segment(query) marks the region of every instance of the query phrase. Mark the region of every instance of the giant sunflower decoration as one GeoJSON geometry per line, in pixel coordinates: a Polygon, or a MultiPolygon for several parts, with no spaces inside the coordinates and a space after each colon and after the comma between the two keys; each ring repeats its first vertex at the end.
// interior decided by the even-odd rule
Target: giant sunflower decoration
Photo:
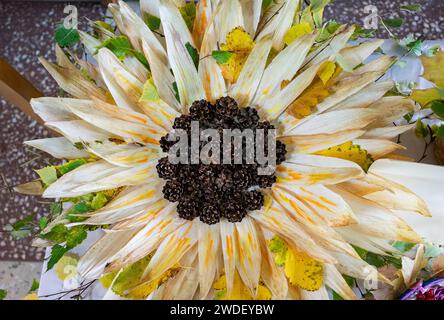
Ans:
{"type": "MultiPolygon", "coordinates": [[[[355,32],[355,27],[321,20],[326,1],[314,1],[308,7],[298,0],[276,1],[210,0],[193,3],[169,0],[141,1],[142,19],[124,2],[109,5],[118,31],[103,23],[96,23],[94,36],[80,31],[81,41],[97,63],[81,60],[67,50],[56,47],[58,63],[41,62],[69,97],[41,98],[31,100],[34,110],[51,128],[64,136],[26,142],[68,163],[37,170],[44,185],[43,196],[63,202],[64,211],[46,225],[37,244],[53,245],[49,268],[66,252],[84,240],[87,229],[104,229],[103,236],[80,258],[77,267],[83,278],[100,280],[110,291],[126,298],[187,299],[327,299],[330,291],[345,299],[357,298],[344,276],[366,280],[373,269],[360,255],[363,251],[382,256],[400,254],[392,242],[421,243],[423,239],[402,219],[401,210],[427,216],[431,214],[426,202],[405,186],[386,177],[421,178],[423,190],[429,190],[440,169],[396,160],[395,151],[403,148],[390,140],[412,127],[392,126],[393,120],[415,110],[415,104],[406,98],[385,95],[393,86],[392,81],[378,81],[395,61],[385,54],[366,64],[367,59],[383,42],[378,40],[352,46],[348,42],[355,32]],[[276,169],[272,175],[258,175],[259,162],[244,164],[172,164],[166,154],[174,145],[169,136],[176,128],[191,132],[191,121],[199,122],[201,128],[226,129],[277,129],[276,169]]],[[[385,276],[376,272],[377,282],[392,284],[385,276]]]]}

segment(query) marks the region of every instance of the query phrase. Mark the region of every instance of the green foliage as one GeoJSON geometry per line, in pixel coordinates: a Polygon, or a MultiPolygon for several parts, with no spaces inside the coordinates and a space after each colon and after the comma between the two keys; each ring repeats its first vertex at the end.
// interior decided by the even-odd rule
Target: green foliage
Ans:
{"type": "Polygon", "coordinates": [[[31,287],[29,291],[30,293],[35,291],[39,289],[40,284],[38,280],[34,279],[33,280],[31,287]]]}
{"type": "Polygon", "coordinates": [[[194,2],[195,1],[192,1],[179,8],[179,10],[189,30],[192,31],[193,29],[194,21],[196,17],[196,6],[194,2]]]}
{"type": "Polygon", "coordinates": [[[181,102],[180,99],[179,91],[178,89],[177,82],[175,82],[172,84],[176,100],[180,103],[181,102]]]}
{"type": "Polygon", "coordinates": [[[96,49],[98,50],[102,48],[107,48],[115,54],[118,59],[123,60],[128,56],[133,56],[137,58],[148,70],[149,66],[148,62],[143,54],[134,50],[129,40],[126,36],[118,36],[116,37],[112,37],[107,39],[100,44],[96,49]]]}
{"type": "Polygon", "coordinates": [[[25,238],[29,236],[33,233],[35,227],[33,223],[35,217],[35,213],[33,213],[16,222],[15,223],[6,225],[4,229],[9,232],[10,232],[11,235],[15,240],[19,240],[25,238]]]}
{"type": "Polygon", "coordinates": [[[87,237],[87,232],[83,226],[76,226],[71,228],[70,228],[66,236],[66,248],[72,249],[82,243],[87,237]]]}
{"type": "Polygon", "coordinates": [[[359,25],[356,25],[356,26],[355,30],[350,39],[352,40],[356,40],[360,38],[374,38],[376,34],[376,30],[374,29],[366,29],[359,25]]]}
{"type": "Polygon", "coordinates": [[[0,289],[0,300],[4,300],[7,296],[7,291],[3,289],[0,289]]]}
{"type": "Polygon", "coordinates": [[[391,245],[399,251],[404,253],[409,251],[415,247],[415,245],[414,243],[410,243],[401,241],[396,241],[391,245]]]}
{"type": "Polygon", "coordinates": [[[440,117],[440,120],[444,120],[444,100],[434,100],[436,101],[432,101],[429,105],[432,110],[439,119],[440,117]]]}
{"type": "Polygon", "coordinates": [[[265,10],[273,3],[273,0],[262,0],[262,9],[265,10]]]}
{"type": "Polygon", "coordinates": [[[46,228],[49,222],[49,219],[48,218],[44,216],[45,217],[41,217],[39,221],[39,228],[42,230],[46,228]]]}
{"type": "Polygon", "coordinates": [[[402,267],[400,258],[388,255],[383,256],[368,251],[359,247],[355,246],[353,246],[353,247],[360,257],[369,264],[374,266],[378,268],[389,265],[393,265],[395,268],[399,269],[402,267]]]}
{"type": "Polygon", "coordinates": [[[69,249],[65,248],[67,247],[57,244],[53,246],[51,250],[51,255],[49,261],[48,259],[47,267],[47,271],[51,270],[58,261],[62,258],[65,253],[69,251],[69,249]]]}
{"type": "Polygon", "coordinates": [[[35,170],[35,171],[39,176],[41,180],[45,186],[46,187],[50,185],[56,181],[58,179],[57,174],[56,168],[53,166],[49,166],[38,170],[35,170]]]}
{"type": "Polygon", "coordinates": [[[275,262],[278,266],[282,266],[285,264],[288,248],[288,247],[285,241],[281,238],[277,236],[274,236],[268,243],[269,250],[273,253],[274,253],[274,258],[275,262]]]}
{"type": "Polygon", "coordinates": [[[78,159],[74,160],[71,160],[67,162],[66,163],[55,167],[60,174],[61,175],[63,175],[83,165],[87,163],[88,162],[84,159],[78,159]]]}
{"type": "Polygon", "coordinates": [[[423,44],[422,40],[419,39],[412,35],[410,35],[398,41],[398,43],[401,47],[405,48],[406,51],[413,54],[417,56],[421,56],[423,52],[423,44]]]}
{"type": "Polygon", "coordinates": [[[401,28],[404,23],[404,19],[400,18],[390,18],[388,19],[382,19],[383,24],[388,27],[395,28],[401,28]]]}
{"type": "Polygon", "coordinates": [[[48,233],[40,235],[41,238],[52,241],[56,243],[52,248],[50,258],[48,262],[47,270],[52,269],[54,265],[58,262],[63,255],[80,244],[86,239],[87,235],[86,226],[76,226],[68,229],[65,225],[60,224],[53,227],[48,233]],[[66,245],[62,245],[63,242],[66,245]]]}
{"type": "Polygon", "coordinates": [[[444,139],[444,125],[440,125],[442,126],[439,126],[435,133],[436,137],[441,138],[439,139],[444,139]]]}
{"type": "Polygon", "coordinates": [[[108,23],[103,21],[98,20],[93,23],[97,26],[98,26],[98,27],[111,32],[113,33],[114,31],[112,25],[108,23]]]}
{"type": "Polygon", "coordinates": [[[382,20],[384,24],[388,27],[396,28],[400,28],[404,23],[404,19],[400,18],[394,18],[390,19],[384,19],[382,20]]]}
{"type": "Polygon", "coordinates": [[[109,200],[104,193],[100,193],[99,191],[94,197],[91,202],[91,207],[93,211],[99,210],[107,204],[109,200]]]}
{"type": "Polygon", "coordinates": [[[143,87],[143,91],[141,96],[139,100],[142,101],[148,102],[153,101],[157,101],[161,98],[159,94],[152,78],[150,77],[145,83],[143,87]]]}
{"type": "Polygon", "coordinates": [[[160,18],[145,12],[143,15],[143,17],[144,21],[149,28],[153,31],[155,31],[159,29],[161,24],[161,22],[160,18]]]}
{"type": "Polygon", "coordinates": [[[125,291],[134,287],[138,285],[143,274],[151,259],[150,255],[146,257],[133,264],[124,268],[120,273],[116,280],[115,280],[111,290],[120,295],[124,295],[125,291]]]}
{"type": "Polygon", "coordinates": [[[418,119],[416,123],[415,132],[416,136],[419,137],[426,138],[429,134],[429,130],[426,124],[421,121],[421,119],[418,119]]]}
{"type": "Polygon", "coordinates": [[[66,47],[71,47],[73,46],[80,41],[80,36],[78,30],[73,28],[68,29],[63,26],[63,24],[58,24],[55,30],[55,35],[54,33],[55,40],[58,45],[63,48],[66,47]]]}
{"type": "Polygon", "coordinates": [[[57,215],[58,215],[62,212],[63,208],[62,204],[61,202],[57,202],[55,203],[51,203],[50,206],[50,214],[54,216],[57,215]]]}
{"type": "Polygon", "coordinates": [[[340,26],[341,25],[334,20],[331,20],[326,23],[326,25],[320,30],[319,34],[316,39],[317,42],[322,42],[327,40],[331,38],[336,31],[337,31],[340,26]]]}
{"type": "Polygon", "coordinates": [[[404,5],[400,7],[401,10],[411,12],[413,13],[422,11],[422,5],[420,4],[412,4],[410,5],[404,5]]]}
{"type": "Polygon", "coordinates": [[[188,41],[185,45],[186,48],[197,70],[198,67],[199,61],[199,54],[196,48],[194,48],[188,41]]]}
{"type": "Polygon", "coordinates": [[[216,61],[219,64],[225,64],[233,55],[233,53],[228,51],[224,51],[217,50],[213,51],[212,52],[212,56],[216,61]]]}

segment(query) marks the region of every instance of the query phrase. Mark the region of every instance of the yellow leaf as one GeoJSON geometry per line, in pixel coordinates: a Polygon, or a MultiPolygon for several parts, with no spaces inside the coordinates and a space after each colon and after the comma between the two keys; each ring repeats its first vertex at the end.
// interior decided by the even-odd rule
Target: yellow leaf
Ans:
{"type": "MultiPolygon", "coordinates": [[[[215,295],[215,300],[254,300],[249,290],[245,285],[239,275],[237,271],[236,271],[234,276],[233,287],[231,295],[227,298],[226,289],[226,277],[224,273],[213,285],[213,288],[216,290],[215,295]]],[[[255,300],[270,300],[272,296],[268,288],[261,282],[260,282],[258,286],[257,296],[256,296],[255,300]]]]}
{"type": "Polygon", "coordinates": [[[316,81],[308,88],[293,102],[292,102],[288,108],[288,112],[293,116],[300,119],[310,115],[315,107],[327,97],[330,95],[329,90],[325,86],[322,81],[316,81]]]}
{"type": "Polygon", "coordinates": [[[223,64],[220,65],[224,78],[231,83],[236,82],[245,63],[247,59],[255,44],[253,40],[247,32],[240,27],[236,27],[228,34],[226,38],[225,43],[220,46],[222,51],[228,51],[233,53],[229,60],[223,64]]]}
{"type": "Polygon", "coordinates": [[[411,94],[410,98],[420,104],[422,108],[424,108],[432,101],[441,99],[444,97],[442,97],[438,88],[429,88],[431,89],[419,90],[414,89],[411,94]]]}
{"type": "Polygon", "coordinates": [[[374,161],[371,156],[368,152],[357,145],[355,145],[351,142],[346,142],[346,143],[317,152],[316,154],[319,155],[338,158],[355,162],[363,168],[366,172],[370,166],[374,161]]]}
{"type": "MultiPolygon", "coordinates": [[[[287,112],[293,116],[300,119],[312,114],[312,113],[317,105],[330,95],[330,89],[335,80],[342,70],[339,66],[335,65],[333,74],[329,78],[325,83],[321,79],[318,72],[319,79],[314,80],[312,84],[294,101],[290,105],[287,112]]],[[[323,76],[325,81],[328,75],[328,71],[331,71],[332,67],[326,64],[326,71],[323,76]]]]}
{"type": "Polygon", "coordinates": [[[423,77],[429,81],[434,82],[438,88],[444,88],[444,52],[440,50],[435,56],[429,57],[425,56],[421,56],[421,60],[424,67],[424,72],[423,77]]]}
{"type": "Polygon", "coordinates": [[[288,45],[289,45],[297,39],[303,36],[304,35],[311,33],[313,30],[309,23],[307,22],[302,22],[298,24],[291,27],[286,33],[284,37],[284,42],[288,45]]]}
{"type": "Polygon", "coordinates": [[[159,278],[143,283],[132,289],[129,292],[126,296],[128,298],[141,300],[139,299],[146,299],[148,296],[150,294],[170,278],[174,276],[179,270],[178,266],[176,266],[168,270],[162,274],[159,278]]]}
{"type": "Polygon", "coordinates": [[[325,86],[331,78],[332,78],[335,73],[336,68],[336,64],[334,62],[330,61],[325,61],[321,66],[319,69],[317,73],[318,76],[322,81],[325,86]]]}
{"type": "Polygon", "coordinates": [[[76,276],[77,272],[78,256],[71,254],[66,254],[56,263],[55,267],[55,271],[58,278],[63,281],[63,280],[67,280],[72,278],[76,276]]]}
{"type": "Polygon", "coordinates": [[[22,298],[20,299],[23,300],[39,300],[39,296],[35,293],[30,293],[26,295],[22,298]]]}
{"type": "Polygon", "coordinates": [[[118,272],[116,271],[104,275],[100,277],[100,281],[103,286],[103,287],[108,288],[111,286],[112,282],[116,276],[118,272]]]}
{"type": "Polygon", "coordinates": [[[292,285],[295,285],[305,290],[312,291],[316,291],[322,286],[324,278],[324,269],[322,263],[312,258],[304,252],[295,251],[294,249],[290,248],[287,252],[287,256],[284,270],[287,277],[292,285]]]}

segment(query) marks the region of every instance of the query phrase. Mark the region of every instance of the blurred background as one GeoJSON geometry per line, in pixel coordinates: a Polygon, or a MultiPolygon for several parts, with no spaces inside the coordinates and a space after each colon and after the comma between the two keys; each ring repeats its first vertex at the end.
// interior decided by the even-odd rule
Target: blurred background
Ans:
{"type": "MultiPolygon", "coordinates": [[[[0,289],[7,289],[9,299],[20,297],[27,293],[33,280],[40,277],[41,264],[44,254],[43,250],[31,247],[29,239],[14,240],[9,234],[3,230],[3,226],[12,223],[34,212],[39,218],[49,207],[38,198],[19,195],[12,190],[13,186],[29,181],[31,177],[37,177],[32,169],[38,167],[43,167],[50,159],[45,156],[23,146],[22,141],[52,136],[50,132],[37,122],[0,96],[0,277],[0,289]]],[[[106,14],[106,1],[17,1],[0,1],[0,58],[15,69],[35,86],[44,96],[56,96],[58,92],[56,84],[40,65],[37,58],[41,56],[54,62],[54,26],[66,16],[63,11],[67,3],[77,6],[79,17],[79,29],[86,28],[87,18],[93,21],[102,19],[106,14]]],[[[383,18],[405,18],[404,26],[395,30],[396,35],[400,37],[410,34],[429,40],[443,39],[444,21],[444,0],[411,0],[407,1],[385,0],[365,0],[361,1],[345,0],[336,0],[327,10],[326,19],[332,17],[341,22],[362,24],[364,17],[368,15],[363,9],[368,5],[375,5],[383,18]],[[399,10],[400,5],[422,4],[422,11],[414,14],[399,10]]],[[[381,27],[377,36],[383,38],[389,37],[381,27]]]]}

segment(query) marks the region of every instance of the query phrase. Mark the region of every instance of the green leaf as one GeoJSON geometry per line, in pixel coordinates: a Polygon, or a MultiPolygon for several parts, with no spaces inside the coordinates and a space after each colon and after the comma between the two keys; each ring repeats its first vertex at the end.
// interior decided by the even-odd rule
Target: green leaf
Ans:
{"type": "Polygon", "coordinates": [[[120,295],[124,295],[125,291],[138,285],[143,274],[151,259],[150,254],[140,260],[126,267],[120,272],[118,277],[114,281],[112,288],[114,292],[120,295]]]}
{"type": "Polygon", "coordinates": [[[198,68],[199,60],[199,54],[196,48],[194,48],[188,41],[185,45],[186,48],[188,52],[191,57],[196,68],[196,69],[198,68]]]}
{"type": "Polygon", "coordinates": [[[265,10],[273,3],[273,0],[263,0],[262,3],[262,9],[265,10]]]}
{"type": "Polygon", "coordinates": [[[440,255],[444,252],[444,249],[437,245],[432,244],[430,243],[426,243],[425,257],[430,258],[434,258],[440,255]]]}
{"type": "Polygon", "coordinates": [[[383,22],[387,27],[398,28],[402,26],[404,22],[404,19],[400,18],[395,18],[393,19],[383,19],[383,22]]]}
{"type": "Polygon", "coordinates": [[[39,224],[39,228],[42,230],[46,228],[49,222],[48,218],[46,217],[42,217],[41,219],[40,217],[39,224]]]}
{"type": "Polygon", "coordinates": [[[35,217],[35,213],[33,213],[29,215],[20,220],[19,220],[13,224],[12,225],[13,229],[15,230],[19,230],[25,227],[29,227],[29,226],[33,221],[35,217]]]}
{"type": "Polygon", "coordinates": [[[367,255],[368,251],[366,251],[366,250],[356,246],[353,246],[353,247],[357,253],[361,258],[365,260],[365,259],[367,255]]]}
{"type": "Polygon", "coordinates": [[[65,225],[61,224],[57,224],[59,225],[54,226],[50,231],[44,234],[40,234],[40,237],[43,239],[52,241],[56,243],[62,243],[66,241],[66,238],[68,233],[68,229],[65,225]]]}
{"type": "Polygon", "coordinates": [[[444,120],[444,100],[435,100],[430,103],[430,107],[437,117],[438,117],[442,120],[444,120]]]}
{"type": "Polygon", "coordinates": [[[379,268],[386,265],[386,263],[384,257],[370,252],[368,252],[366,256],[366,257],[365,261],[371,265],[375,266],[375,267],[379,268]]]}
{"type": "Polygon", "coordinates": [[[404,119],[408,122],[409,122],[409,124],[412,119],[414,115],[414,112],[409,112],[411,113],[406,113],[408,114],[404,115],[404,119]]]}
{"type": "Polygon", "coordinates": [[[153,31],[155,31],[159,29],[161,24],[161,22],[160,18],[150,14],[146,12],[144,12],[143,17],[144,21],[149,28],[153,31]]]}
{"type": "Polygon", "coordinates": [[[233,55],[233,53],[228,51],[223,51],[215,50],[217,51],[213,51],[211,55],[215,59],[218,64],[225,64],[233,55]]]}
{"type": "Polygon", "coordinates": [[[48,186],[55,182],[58,178],[57,175],[57,171],[55,167],[53,166],[49,166],[35,171],[37,173],[44,184],[46,186],[48,186]]]}
{"type": "Polygon", "coordinates": [[[103,21],[98,20],[94,22],[98,27],[109,31],[113,33],[114,31],[112,25],[108,23],[103,21]]]}
{"type": "Polygon", "coordinates": [[[406,48],[406,50],[413,54],[417,56],[421,56],[422,54],[423,41],[420,39],[418,39],[412,35],[410,35],[399,41],[400,45],[406,48]]]}
{"type": "Polygon", "coordinates": [[[127,55],[131,53],[133,49],[129,40],[126,36],[118,36],[116,37],[108,38],[97,47],[97,49],[103,48],[107,48],[113,52],[120,60],[123,60],[127,55]]]}
{"type": "Polygon", "coordinates": [[[35,217],[35,216],[34,212],[33,214],[27,216],[11,225],[11,224],[5,226],[3,230],[10,232],[11,236],[16,240],[19,240],[27,237],[31,235],[33,232],[34,227],[33,226],[33,221],[35,217]]]}
{"type": "Polygon", "coordinates": [[[5,228],[6,231],[10,231],[10,233],[13,238],[13,239],[18,240],[26,238],[32,235],[32,229],[28,229],[26,228],[18,230],[8,230],[7,225],[5,228]]]}
{"type": "Polygon", "coordinates": [[[34,278],[30,289],[29,292],[32,292],[38,290],[40,285],[39,281],[35,279],[34,278]]]}
{"type": "Polygon", "coordinates": [[[426,125],[419,119],[418,119],[416,123],[415,134],[419,137],[425,138],[429,135],[429,131],[426,125]]]}
{"type": "Polygon", "coordinates": [[[444,125],[442,125],[437,129],[436,134],[436,136],[441,139],[444,139],[444,125]]]}
{"type": "Polygon", "coordinates": [[[422,11],[422,5],[420,4],[414,4],[410,5],[404,5],[400,7],[400,9],[405,11],[412,12],[418,12],[422,11]]]}
{"type": "Polygon", "coordinates": [[[150,70],[149,62],[148,61],[143,53],[137,51],[133,51],[133,55],[149,70],[150,70]]]}
{"type": "Polygon", "coordinates": [[[196,6],[194,2],[195,1],[192,1],[179,8],[179,10],[189,30],[192,31],[193,29],[194,21],[196,17],[196,6]]]}
{"type": "Polygon", "coordinates": [[[160,100],[160,95],[159,95],[156,87],[152,78],[149,78],[145,83],[143,87],[143,91],[140,99],[138,100],[148,102],[152,101],[156,101],[160,100]]]}
{"type": "Polygon", "coordinates": [[[4,300],[7,296],[7,291],[3,289],[0,289],[0,300],[4,300]]]}
{"type": "Polygon", "coordinates": [[[94,197],[91,203],[91,208],[95,211],[100,209],[106,205],[108,201],[108,198],[103,193],[99,192],[94,197]]]}
{"type": "Polygon", "coordinates": [[[63,175],[87,163],[88,162],[84,159],[77,159],[75,160],[71,160],[64,164],[57,166],[56,167],[57,171],[62,175],[63,175]]]}
{"type": "Polygon", "coordinates": [[[62,204],[61,202],[57,202],[55,203],[51,203],[50,206],[50,214],[53,215],[58,215],[62,212],[63,208],[62,204]]]}
{"type": "Polygon", "coordinates": [[[172,84],[175,96],[177,101],[180,103],[180,97],[178,88],[177,83],[178,82],[175,82],[172,84]]]}
{"type": "Polygon", "coordinates": [[[414,243],[410,243],[401,241],[396,241],[391,245],[399,251],[402,252],[407,252],[411,250],[415,245],[414,243]]]}
{"type": "Polygon", "coordinates": [[[336,291],[332,290],[333,300],[344,300],[336,291]]]}
{"type": "Polygon", "coordinates": [[[69,251],[67,248],[58,244],[57,244],[53,246],[51,250],[51,255],[49,261],[48,259],[47,267],[47,271],[51,270],[58,261],[62,258],[65,253],[69,251]]]}
{"type": "Polygon", "coordinates": [[[80,36],[78,30],[73,28],[68,29],[63,26],[63,24],[59,24],[56,28],[54,36],[55,36],[55,40],[60,47],[71,47],[73,46],[80,41],[80,36]]]}
{"type": "Polygon", "coordinates": [[[376,30],[374,29],[366,29],[359,25],[357,25],[354,32],[351,37],[350,39],[352,40],[356,40],[360,38],[371,38],[375,37],[376,33],[376,30]]]}
{"type": "Polygon", "coordinates": [[[343,275],[343,277],[347,283],[350,287],[354,287],[356,283],[356,279],[352,277],[347,275],[343,275]]]}
{"type": "Polygon", "coordinates": [[[83,226],[77,226],[70,228],[67,234],[66,239],[66,246],[69,250],[77,246],[83,242],[87,237],[87,233],[83,226]]]}
{"type": "Polygon", "coordinates": [[[334,20],[331,20],[327,22],[327,24],[321,30],[319,34],[316,39],[317,42],[322,42],[327,40],[330,39],[340,26],[341,25],[334,20]]]}
{"type": "Polygon", "coordinates": [[[98,49],[106,47],[114,53],[118,59],[123,60],[128,56],[133,56],[137,58],[143,65],[149,69],[149,64],[147,60],[144,55],[140,52],[134,50],[129,40],[126,36],[118,36],[116,37],[108,38],[97,47],[97,51],[98,49]]]}
{"type": "Polygon", "coordinates": [[[424,50],[423,54],[428,57],[432,57],[436,56],[438,52],[440,49],[440,45],[435,45],[431,47],[425,50],[424,50]]]}
{"type": "MultiPolygon", "coordinates": [[[[85,220],[85,217],[79,216],[78,215],[94,211],[90,203],[89,203],[85,201],[80,201],[72,206],[71,208],[67,210],[66,214],[66,218],[71,222],[80,222],[85,220]]],[[[89,201],[91,201],[95,198],[91,198],[91,200],[89,201]]]]}

